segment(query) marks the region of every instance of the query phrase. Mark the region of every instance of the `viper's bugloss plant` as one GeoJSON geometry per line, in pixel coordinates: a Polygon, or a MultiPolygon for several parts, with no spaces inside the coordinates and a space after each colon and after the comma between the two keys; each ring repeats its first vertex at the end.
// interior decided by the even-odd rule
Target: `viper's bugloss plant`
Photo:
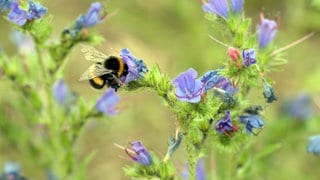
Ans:
{"type": "MultiPolygon", "coordinates": [[[[216,0],[202,1],[202,8],[209,22],[214,24],[213,29],[217,37],[208,36],[224,48],[221,59],[222,63],[217,67],[210,67],[203,71],[193,67],[183,72],[176,72],[177,76],[172,78],[157,65],[152,66],[145,63],[143,55],[135,56],[130,50],[134,51],[135,46],[122,48],[120,52],[109,57],[95,50],[92,46],[102,41],[103,37],[91,30],[105,21],[108,14],[104,5],[99,2],[92,3],[86,12],[69,19],[69,23],[65,25],[58,36],[52,34],[52,16],[49,9],[35,1],[22,1],[0,0],[0,12],[3,18],[19,32],[24,34],[23,38],[14,36],[13,40],[20,51],[18,56],[10,56],[0,49],[0,70],[19,100],[7,103],[22,114],[21,122],[12,121],[4,118],[0,119],[0,132],[22,157],[26,157],[49,177],[60,179],[83,179],[88,164],[95,153],[87,155],[82,159],[78,157],[76,145],[82,131],[90,119],[100,119],[106,121],[110,118],[119,114],[118,104],[121,100],[122,92],[134,94],[136,90],[145,91],[155,91],[155,95],[162,98],[162,103],[172,112],[174,131],[174,135],[169,135],[166,152],[162,153],[153,150],[146,141],[136,141],[125,147],[115,144],[126,153],[131,160],[124,168],[126,175],[135,178],[179,179],[183,178],[203,180],[209,176],[211,168],[205,169],[206,161],[214,161],[215,167],[222,167],[223,173],[214,169],[216,177],[226,179],[248,179],[258,160],[269,155],[279,148],[277,144],[270,147],[255,147],[256,138],[268,128],[265,124],[272,124],[273,120],[268,119],[269,107],[278,99],[274,82],[269,76],[275,67],[287,63],[282,56],[283,48],[278,49],[272,42],[279,30],[276,22],[262,17],[256,31],[251,19],[244,15],[244,0],[216,0]],[[64,65],[71,50],[81,43],[92,44],[82,49],[84,58],[95,63],[84,72],[85,80],[98,81],[109,88],[100,96],[93,92],[93,97],[88,100],[81,96],[77,90],[68,85],[70,80],[66,81],[64,65]],[[188,166],[184,174],[175,161],[175,155],[183,147],[188,166]],[[22,51],[25,38],[31,40],[27,46],[33,50],[22,51]],[[107,61],[112,56],[114,61],[107,61]],[[22,129],[21,124],[27,127],[22,129]]],[[[308,104],[311,99],[303,98],[291,101],[284,109],[298,119],[306,119],[310,113],[308,104]]],[[[320,152],[319,136],[311,136],[306,150],[316,155],[320,152]]],[[[5,169],[3,178],[19,177],[20,169],[11,164],[10,168],[5,169]]],[[[7,110],[0,110],[0,115],[5,114],[7,110]]],[[[76,83],[78,78],[72,78],[76,83]]]]}

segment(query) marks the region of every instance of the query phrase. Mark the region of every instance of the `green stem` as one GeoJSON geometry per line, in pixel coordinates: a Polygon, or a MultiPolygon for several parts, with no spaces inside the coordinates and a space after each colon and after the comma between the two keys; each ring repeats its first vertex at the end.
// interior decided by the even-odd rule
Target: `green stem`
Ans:
{"type": "MultiPolygon", "coordinates": [[[[39,61],[40,70],[42,74],[44,82],[47,83],[48,83],[48,77],[49,77],[47,73],[47,70],[42,57],[42,53],[40,48],[38,44],[36,43],[35,46],[36,51],[37,55],[38,63],[39,61]]],[[[32,35],[32,36],[34,40],[35,43],[36,41],[37,43],[35,35],[32,35]]]]}
{"type": "Polygon", "coordinates": [[[186,148],[188,160],[189,168],[189,175],[190,175],[189,179],[195,179],[196,175],[196,164],[198,155],[197,151],[195,147],[191,142],[189,139],[190,138],[186,138],[187,142],[186,140],[186,148]]]}

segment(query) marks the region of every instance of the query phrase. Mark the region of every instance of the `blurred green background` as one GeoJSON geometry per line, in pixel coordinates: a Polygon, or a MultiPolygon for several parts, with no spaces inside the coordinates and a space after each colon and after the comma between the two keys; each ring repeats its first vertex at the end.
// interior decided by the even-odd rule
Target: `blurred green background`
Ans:
{"type": "MultiPolygon", "coordinates": [[[[280,47],[284,46],[313,31],[317,33],[312,38],[288,50],[286,54],[289,63],[283,67],[283,71],[267,74],[276,81],[275,86],[279,100],[267,109],[268,114],[264,114],[267,124],[265,128],[258,137],[254,137],[257,144],[256,150],[263,148],[266,144],[279,142],[283,143],[282,148],[267,159],[262,160],[256,168],[252,166],[255,179],[303,179],[317,179],[320,175],[318,170],[320,166],[318,158],[306,153],[307,136],[320,132],[320,128],[310,127],[312,123],[303,130],[298,131],[296,136],[286,137],[287,132],[294,126],[289,123],[278,123],[277,109],[285,98],[303,91],[319,96],[320,89],[319,82],[320,74],[319,47],[320,9],[312,5],[313,1],[285,0],[275,2],[266,0],[254,1],[247,0],[244,7],[246,16],[252,18],[253,22],[252,32],[259,22],[259,13],[264,12],[265,16],[271,19],[279,17],[280,21],[279,31],[274,41],[280,47]]],[[[200,75],[210,69],[217,69],[226,59],[226,48],[214,43],[207,35],[214,33],[214,28],[204,17],[200,2],[199,0],[179,1],[165,0],[159,1],[131,0],[123,1],[109,0],[107,4],[110,12],[117,12],[113,16],[93,29],[101,34],[107,40],[96,48],[108,54],[116,52],[125,47],[130,49],[134,55],[143,59],[149,67],[157,63],[163,72],[167,72],[171,78],[190,67],[194,67],[200,75]]],[[[150,91],[140,91],[133,93],[121,93],[120,115],[115,117],[107,117],[102,121],[90,120],[77,145],[76,150],[81,160],[92,151],[97,152],[90,163],[86,174],[88,179],[102,180],[107,179],[130,179],[122,172],[122,167],[132,163],[123,151],[115,147],[113,143],[125,145],[129,142],[141,139],[146,147],[161,156],[165,155],[169,135],[174,132],[174,116],[161,104],[162,100],[150,91]]],[[[52,41],[56,41],[63,29],[72,24],[79,14],[86,12],[92,1],[86,0],[57,0],[53,1],[43,1],[43,5],[49,8],[49,13],[54,15],[53,24],[53,37],[52,41]]],[[[71,88],[87,99],[97,99],[105,91],[96,91],[91,89],[86,82],[78,82],[81,73],[91,64],[84,60],[78,45],[68,57],[68,62],[65,70],[66,74],[65,79],[71,88]]],[[[7,35],[11,30],[3,19],[0,19],[0,41],[3,48],[8,54],[13,54],[17,51],[7,35]]],[[[1,147],[0,166],[6,160],[14,160],[19,161],[18,156],[5,147],[1,147]]],[[[181,147],[172,159],[178,170],[184,169],[185,153],[181,147]]],[[[39,172],[32,167],[27,167],[22,162],[24,174],[28,177],[38,177],[34,179],[41,179],[39,172]]],[[[5,84],[0,83],[1,101],[8,94],[5,84]]],[[[263,97],[260,92],[252,96],[258,102],[262,102],[263,97]]],[[[215,168],[209,161],[206,167],[211,170],[215,168]]],[[[216,175],[212,173],[212,180],[216,175]]]]}

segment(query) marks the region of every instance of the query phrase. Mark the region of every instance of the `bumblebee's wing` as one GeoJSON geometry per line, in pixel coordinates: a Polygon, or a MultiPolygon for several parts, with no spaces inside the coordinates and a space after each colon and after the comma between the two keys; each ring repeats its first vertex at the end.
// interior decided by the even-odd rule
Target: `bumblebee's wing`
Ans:
{"type": "Polygon", "coordinates": [[[113,72],[113,70],[107,69],[102,66],[103,65],[97,64],[95,64],[93,65],[86,70],[79,79],[79,81],[87,80],[92,79],[96,77],[102,76],[103,75],[108,74],[113,72]]]}
{"type": "Polygon", "coordinates": [[[81,53],[82,52],[85,54],[85,58],[89,61],[100,62],[104,61],[109,56],[107,56],[94,48],[95,47],[90,46],[82,45],[81,53]]]}

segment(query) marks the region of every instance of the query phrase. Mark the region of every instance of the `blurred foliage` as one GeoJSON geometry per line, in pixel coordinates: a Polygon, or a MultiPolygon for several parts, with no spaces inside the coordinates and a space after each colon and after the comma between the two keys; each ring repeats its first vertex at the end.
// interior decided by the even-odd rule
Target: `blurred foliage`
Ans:
{"type": "MultiPolygon", "coordinates": [[[[172,1],[168,0],[147,2],[142,0],[132,0],[130,1],[107,1],[108,9],[115,14],[96,29],[107,40],[97,47],[104,52],[111,54],[124,47],[130,48],[137,57],[142,57],[148,65],[157,64],[172,77],[190,67],[194,67],[201,75],[206,69],[215,68],[223,62],[223,53],[224,48],[209,39],[208,34],[214,34],[213,29],[204,16],[199,1],[172,1]]],[[[95,151],[86,173],[87,179],[117,179],[128,179],[124,174],[122,168],[127,164],[132,164],[127,158],[123,159],[124,152],[113,146],[113,142],[124,143],[140,139],[154,152],[164,156],[169,132],[173,131],[173,116],[167,109],[160,105],[161,100],[152,92],[123,93],[121,114],[106,121],[99,121],[91,120],[76,146],[79,160],[83,160],[90,152],[95,151]]],[[[245,10],[247,15],[253,18],[253,24],[259,24],[259,13],[263,11],[266,17],[274,18],[278,16],[280,24],[279,33],[275,39],[282,47],[313,31],[317,33],[312,38],[286,51],[289,62],[281,71],[270,75],[275,79],[279,100],[275,103],[278,107],[285,98],[296,94],[301,91],[319,96],[320,87],[318,83],[320,75],[319,50],[320,11],[319,0],[311,0],[305,1],[295,0],[271,1],[264,0],[260,1],[246,1],[245,10]]],[[[268,108],[268,114],[264,114],[267,120],[267,125],[257,137],[252,137],[257,145],[242,157],[236,157],[229,158],[249,158],[258,151],[257,157],[251,160],[258,164],[252,168],[250,179],[290,179],[294,177],[298,179],[317,179],[320,175],[318,158],[306,153],[307,136],[320,132],[319,118],[314,118],[304,123],[279,117],[277,107],[268,108]],[[265,144],[272,144],[268,149],[264,149],[265,144]]],[[[54,16],[52,20],[54,25],[52,30],[54,34],[60,34],[64,27],[70,25],[79,14],[86,11],[91,1],[82,1],[71,0],[67,1],[58,0],[42,2],[54,16]]],[[[103,92],[94,91],[84,82],[78,82],[78,78],[88,65],[81,53],[79,48],[74,48],[69,56],[66,64],[67,80],[73,90],[77,90],[81,95],[88,99],[99,97],[103,92]]],[[[1,104],[0,113],[0,118],[11,117],[3,122],[17,121],[26,117],[20,112],[16,112],[14,107],[8,106],[8,102],[16,101],[19,97],[7,90],[8,82],[0,80],[0,100],[1,104]]],[[[10,147],[16,144],[8,145],[0,138],[0,166],[9,159],[21,162],[24,174],[35,179],[43,179],[44,174],[36,171],[31,162],[27,162],[19,157],[10,147]]],[[[1,17],[0,22],[0,43],[4,50],[10,54],[14,54],[17,50],[7,34],[11,30],[1,17]]],[[[212,179],[223,170],[213,164],[215,158],[219,159],[226,158],[226,154],[213,153],[209,158],[214,160],[207,163],[207,169],[213,170],[211,175],[212,179]]],[[[173,158],[175,165],[182,170],[184,166],[185,154],[181,148],[173,158]]],[[[263,99],[261,93],[256,93],[257,99],[263,99]]],[[[12,136],[26,137],[17,133],[12,136]]],[[[238,164],[243,167],[247,164],[238,164]]]]}

